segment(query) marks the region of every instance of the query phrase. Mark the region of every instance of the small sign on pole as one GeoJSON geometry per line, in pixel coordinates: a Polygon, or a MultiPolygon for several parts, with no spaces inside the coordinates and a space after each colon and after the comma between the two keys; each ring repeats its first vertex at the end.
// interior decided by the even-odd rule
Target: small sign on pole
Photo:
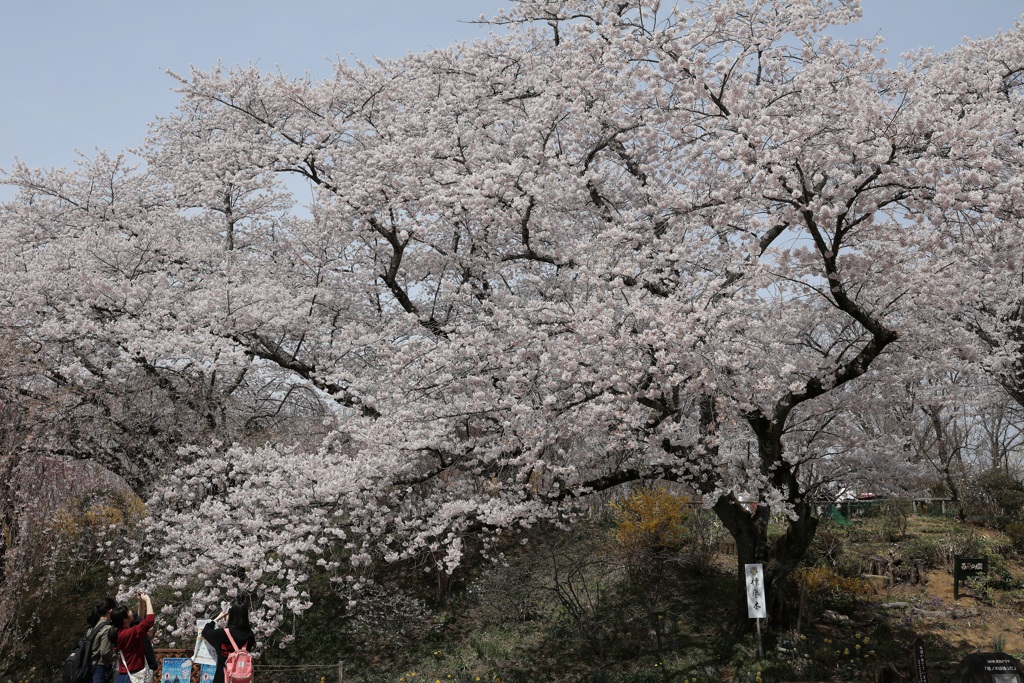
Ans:
{"type": "Polygon", "coordinates": [[[761,637],[760,620],[767,617],[764,585],[763,566],[759,564],[745,564],[745,577],[748,617],[756,620],[759,656],[763,658],[763,651],[761,637]]]}
{"type": "Polygon", "coordinates": [[[960,582],[972,577],[986,575],[988,562],[987,557],[977,558],[970,558],[955,556],[954,561],[954,600],[958,600],[959,596],[959,586],[960,582]]]}
{"type": "Polygon", "coordinates": [[[747,596],[748,618],[762,619],[767,617],[765,603],[763,569],[761,564],[746,564],[745,569],[746,591],[747,596]]]}
{"type": "Polygon", "coordinates": [[[927,668],[923,638],[917,637],[913,644],[915,672],[915,676],[914,683],[927,683],[927,668]]]}

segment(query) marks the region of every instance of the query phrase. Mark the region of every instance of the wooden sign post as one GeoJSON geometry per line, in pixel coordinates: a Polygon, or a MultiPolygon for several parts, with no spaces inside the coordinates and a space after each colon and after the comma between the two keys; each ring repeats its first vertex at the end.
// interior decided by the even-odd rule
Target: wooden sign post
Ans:
{"type": "Polygon", "coordinates": [[[988,563],[987,557],[977,558],[969,558],[954,556],[954,584],[953,591],[955,600],[959,600],[959,595],[958,591],[960,582],[972,577],[986,575],[988,563]]]}

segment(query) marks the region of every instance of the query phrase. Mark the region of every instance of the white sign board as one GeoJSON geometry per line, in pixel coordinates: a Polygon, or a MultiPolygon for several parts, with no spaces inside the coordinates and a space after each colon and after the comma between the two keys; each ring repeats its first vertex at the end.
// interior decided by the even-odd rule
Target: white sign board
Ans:
{"type": "Polygon", "coordinates": [[[192,661],[196,665],[207,664],[217,665],[217,655],[213,648],[201,635],[204,627],[210,620],[201,619],[197,621],[197,633],[192,661]]]}
{"type": "Polygon", "coordinates": [[[745,575],[746,591],[748,611],[748,617],[754,619],[760,619],[767,618],[765,601],[764,578],[762,564],[745,564],[745,575]]]}

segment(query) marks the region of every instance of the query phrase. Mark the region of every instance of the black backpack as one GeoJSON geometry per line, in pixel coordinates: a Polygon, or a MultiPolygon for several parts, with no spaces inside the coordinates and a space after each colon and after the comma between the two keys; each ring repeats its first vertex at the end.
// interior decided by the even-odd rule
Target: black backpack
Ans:
{"type": "Polygon", "coordinates": [[[63,668],[62,683],[91,683],[91,656],[93,640],[98,630],[104,623],[100,622],[90,631],[88,635],[80,640],[72,650],[66,659],[63,668]]]}

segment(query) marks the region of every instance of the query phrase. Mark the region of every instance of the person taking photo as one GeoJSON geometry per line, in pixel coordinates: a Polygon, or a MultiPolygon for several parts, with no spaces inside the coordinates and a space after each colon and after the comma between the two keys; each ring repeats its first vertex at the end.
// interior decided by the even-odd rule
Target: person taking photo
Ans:
{"type": "Polygon", "coordinates": [[[136,625],[132,625],[135,615],[127,606],[121,605],[111,611],[111,622],[114,628],[110,631],[110,639],[119,654],[118,672],[115,683],[131,683],[129,675],[149,668],[146,657],[146,636],[155,623],[153,606],[149,594],[139,593],[140,606],[145,610],[145,615],[136,625]]]}
{"type": "Polygon", "coordinates": [[[221,612],[214,620],[207,623],[202,632],[202,637],[213,647],[217,654],[217,663],[215,675],[212,683],[224,683],[224,670],[226,659],[235,649],[230,642],[232,638],[239,649],[245,649],[251,652],[256,646],[256,641],[250,626],[248,611],[244,605],[235,602],[226,612],[221,612]],[[222,627],[218,627],[218,623],[223,623],[226,617],[227,623],[222,627]],[[231,638],[227,636],[229,630],[231,638]]]}

